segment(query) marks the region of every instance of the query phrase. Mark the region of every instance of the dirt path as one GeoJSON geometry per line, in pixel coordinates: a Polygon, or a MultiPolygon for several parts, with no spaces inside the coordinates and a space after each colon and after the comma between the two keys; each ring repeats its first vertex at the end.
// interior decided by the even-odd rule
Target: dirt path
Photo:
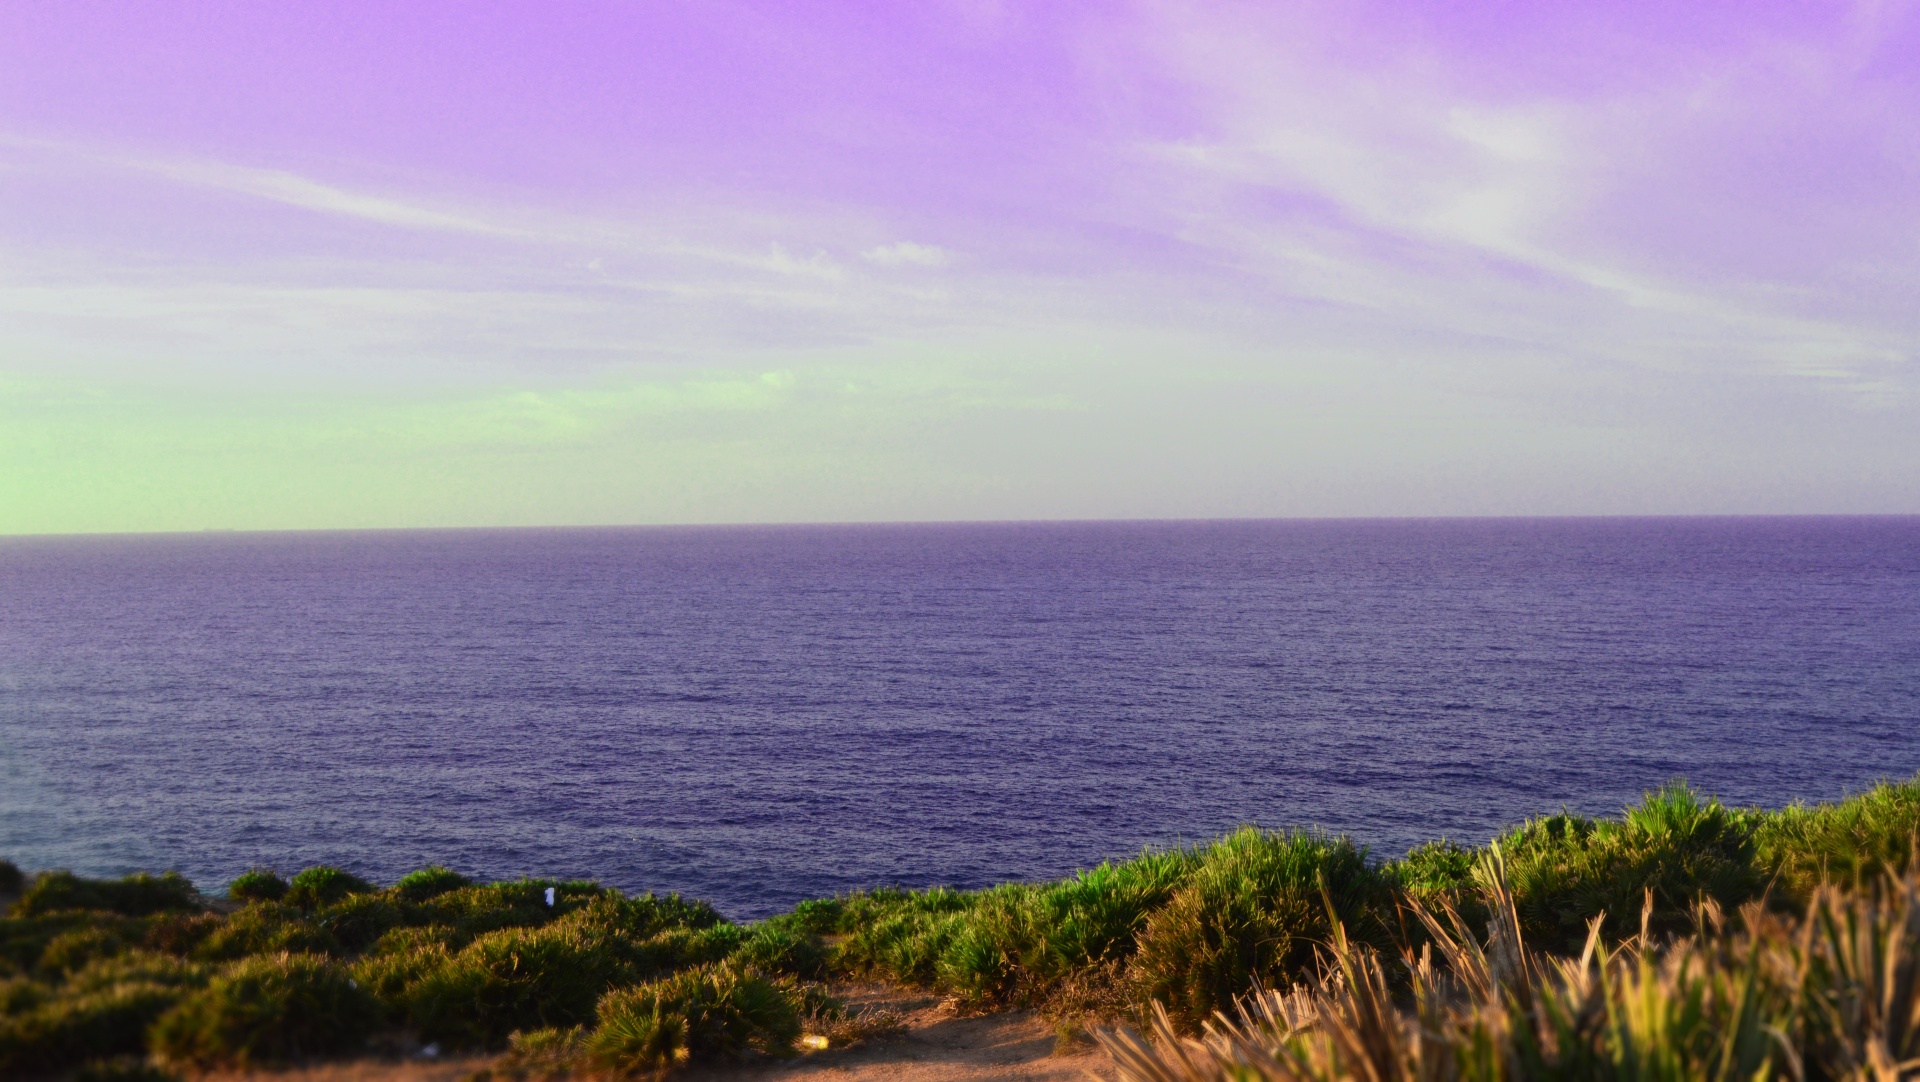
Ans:
{"type": "MultiPolygon", "coordinates": [[[[890,1010],[906,1020],[906,1033],[866,1041],[849,1048],[807,1052],[791,1060],[693,1068],[674,1075],[677,1082],[770,1082],[787,1079],[826,1082],[1077,1082],[1114,1077],[1111,1064],[1105,1054],[1084,1039],[1061,1054],[1053,1028],[1032,1012],[1017,1011],[978,1016],[962,1015],[935,997],[881,987],[843,987],[834,989],[853,1009],[890,1010]]],[[[243,1077],[288,1082],[461,1082],[489,1066],[489,1058],[472,1058],[431,1062],[355,1061],[267,1074],[210,1076],[202,1082],[235,1082],[243,1077]]]]}
{"type": "Polygon", "coordinates": [[[809,1053],[793,1061],[689,1070],[682,1076],[690,1082],[720,1082],[793,1079],[826,1082],[981,1082],[1005,1080],[1060,1082],[1113,1078],[1108,1057],[1084,1038],[1063,1054],[1056,1047],[1055,1030],[1031,1011],[1018,1011],[979,1016],[962,1016],[934,997],[882,988],[837,988],[851,1008],[890,1009],[906,1019],[906,1034],[867,1041],[850,1048],[809,1053]]]}

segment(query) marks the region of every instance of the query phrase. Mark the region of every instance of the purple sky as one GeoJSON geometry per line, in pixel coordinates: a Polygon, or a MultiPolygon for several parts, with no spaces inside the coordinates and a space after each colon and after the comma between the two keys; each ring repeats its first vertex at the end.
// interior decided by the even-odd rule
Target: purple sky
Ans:
{"type": "Polygon", "coordinates": [[[1312,4],[20,3],[0,5],[0,531],[607,522],[1213,515],[1920,511],[1920,12],[1914,4],[1312,4]]]}

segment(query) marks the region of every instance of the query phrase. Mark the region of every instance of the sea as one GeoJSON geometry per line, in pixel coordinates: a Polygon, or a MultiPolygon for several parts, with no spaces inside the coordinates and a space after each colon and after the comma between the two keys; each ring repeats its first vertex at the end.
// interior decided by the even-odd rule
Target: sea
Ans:
{"type": "Polygon", "coordinates": [[[336,864],[381,882],[434,862],[480,877],[555,876],[703,898],[738,920],[854,889],[1048,879],[1148,848],[1199,843],[1243,824],[1350,834],[1380,860],[1441,836],[1476,845],[1530,816],[1560,810],[1609,815],[1670,779],[1743,806],[1832,799],[1920,771],[1920,517],[1120,522],[179,534],[0,539],[0,858],[94,875],[174,868],[213,891],[244,869],[336,864]]]}

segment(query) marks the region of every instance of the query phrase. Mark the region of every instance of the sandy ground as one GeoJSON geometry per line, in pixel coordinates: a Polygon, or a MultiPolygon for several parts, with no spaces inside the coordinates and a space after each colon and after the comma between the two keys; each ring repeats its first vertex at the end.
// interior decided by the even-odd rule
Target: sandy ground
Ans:
{"type": "Polygon", "coordinates": [[[851,1008],[887,1008],[905,1017],[909,1030],[901,1036],[868,1041],[850,1048],[809,1053],[794,1061],[690,1070],[682,1076],[690,1082],[714,1082],[798,1079],[840,1082],[971,1082],[975,1080],[1059,1080],[1111,1079],[1113,1074],[1108,1056],[1084,1039],[1068,1054],[1056,1054],[1056,1038],[1052,1027],[1031,1012],[1021,1011],[978,1016],[962,1016],[937,998],[881,988],[836,988],[851,1008]]]}
{"type": "MultiPolygon", "coordinates": [[[[825,1082],[1002,1082],[1063,1082],[1114,1078],[1110,1060],[1089,1042],[1081,1041],[1065,1054],[1057,1054],[1054,1028],[1031,1012],[1019,1011],[977,1016],[963,1016],[935,997],[878,987],[844,987],[834,989],[853,1007],[897,1012],[908,1024],[904,1035],[869,1040],[849,1048],[808,1052],[792,1060],[694,1068],[674,1075],[684,1082],[772,1082],[789,1079],[825,1082]]],[[[487,1057],[433,1062],[355,1061],[260,1075],[210,1075],[207,1082],[256,1078],[287,1082],[460,1082],[490,1065],[487,1057]]]]}

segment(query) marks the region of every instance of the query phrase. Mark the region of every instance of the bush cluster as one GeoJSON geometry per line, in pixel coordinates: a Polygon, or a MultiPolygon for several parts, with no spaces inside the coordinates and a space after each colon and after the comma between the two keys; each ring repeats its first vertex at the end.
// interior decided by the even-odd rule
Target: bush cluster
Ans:
{"type": "Polygon", "coordinates": [[[1777,909],[1802,906],[1823,881],[1851,882],[1907,869],[1920,843],[1920,779],[1881,786],[1842,802],[1769,811],[1729,808],[1676,783],[1651,793],[1614,820],[1560,813],[1530,821],[1477,849],[1442,840],[1416,848],[1399,861],[1375,862],[1348,840],[1309,833],[1242,830],[1204,847],[1151,852],[1049,884],[1008,884],[971,892],[879,890],[803,906],[774,922],[840,935],[833,968],[936,989],[981,1007],[1022,1003],[1145,1019],[1158,1003],[1178,1030],[1192,1032],[1254,988],[1283,988],[1314,975],[1335,918],[1355,942],[1392,953],[1419,950],[1428,933],[1406,907],[1415,900],[1445,900],[1478,928],[1488,919],[1479,903],[1487,853],[1502,853],[1520,923],[1530,942],[1561,954],[1579,951],[1596,917],[1612,942],[1640,932],[1644,912],[1649,932],[1671,935],[1689,928],[1700,901],[1731,908],[1764,897],[1777,909]]]}
{"type": "Polygon", "coordinates": [[[436,865],[383,889],[336,867],[309,868],[288,879],[263,869],[236,878],[223,901],[203,898],[177,874],[94,881],[58,871],[19,881],[0,929],[0,1076],[145,1077],[163,1069],[252,1069],[362,1053],[380,1032],[459,1049],[498,1049],[520,1034],[577,1030],[610,1049],[598,1023],[603,1014],[631,1029],[633,1010],[606,1013],[601,1004],[611,995],[653,988],[663,1033],[681,1019],[678,1057],[780,1053],[791,1048],[808,994],[791,976],[821,973],[827,952],[819,936],[788,925],[744,927],[724,920],[711,906],[670,895],[627,896],[591,883],[536,880],[481,884],[436,865]]]}
{"type": "Polygon", "coordinates": [[[335,961],[323,955],[279,953],[249,957],[224,969],[205,986],[185,996],[153,1024],[150,1036],[153,1049],[165,1060],[188,1065],[247,1067],[292,1062],[361,1050],[379,1019],[379,1004],[335,961]]]}
{"type": "Polygon", "coordinates": [[[728,966],[710,966],[684,971],[657,981],[612,992],[599,1001],[595,1028],[584,1043],[585,1059],[614,1073],[635,1074],[672,1067],[689,1061],[739,1055],[748,1051],[779,1054],[791,1049],[801,1034],[799,1014],[790,990],[762,976],[728,966]]]}
{"type": "Polygon", "coordinates": [[[1488,869],[1498,863],[1515,935],[1551,953],[1577,952],[1597,920],[1602,943],[1687,932],[1702,904],[1797,913],[1830,882],[1858,883],[1909,870],[1920,830],[1920,778],[1830,804],[1768,812],[1729,808],[1670,785],[1609,820],[1559,814],[1530,821],[1478,849],[1441,841],[1381,863],[1345,837],[1243,829],[1208,845],[1148,852],[1049,883],[1009,883],[974,891],[882,889],[805,902],[774,918],[743,927],[700,902],[548,880],[479,883],[435,865],[383,888],[336,867],[246,872],[214,901],[175,874],[97,880],[58,871],[27,877],[0,862],[0,890],[13,900],[0,922],[0,1077],[72,1074],[134,1077],[156,1065],[240,1069],[358,1054],[372,1037],[509,1053],[530,1070],[653,1071],[704,1058],[788,1053],[800,1032],[881,1030],[844,1020],[816,981],[857,975],[939,990],[977,1009],[1035,1003],[1069,1019],[1163,1016],[1175,1032],[1193,1032],[1252,990],[1312,980],[1334,941],[1391,958],[1439,942],[1417,911],[1449,910],[1478,933],[1504,917],[1485,905],[1488,869]]]}
{"type": "Polygon", "coordinates": [[[158,877],[140,873],[116,880],[84,879],[66,871],[54,871],[37,876],[11,908],[14,915],[27,917],[64,911],[93,910],[135,917],[171,910],[198,909],[199,899],[191,883],[172,871],[158,877]]]}

